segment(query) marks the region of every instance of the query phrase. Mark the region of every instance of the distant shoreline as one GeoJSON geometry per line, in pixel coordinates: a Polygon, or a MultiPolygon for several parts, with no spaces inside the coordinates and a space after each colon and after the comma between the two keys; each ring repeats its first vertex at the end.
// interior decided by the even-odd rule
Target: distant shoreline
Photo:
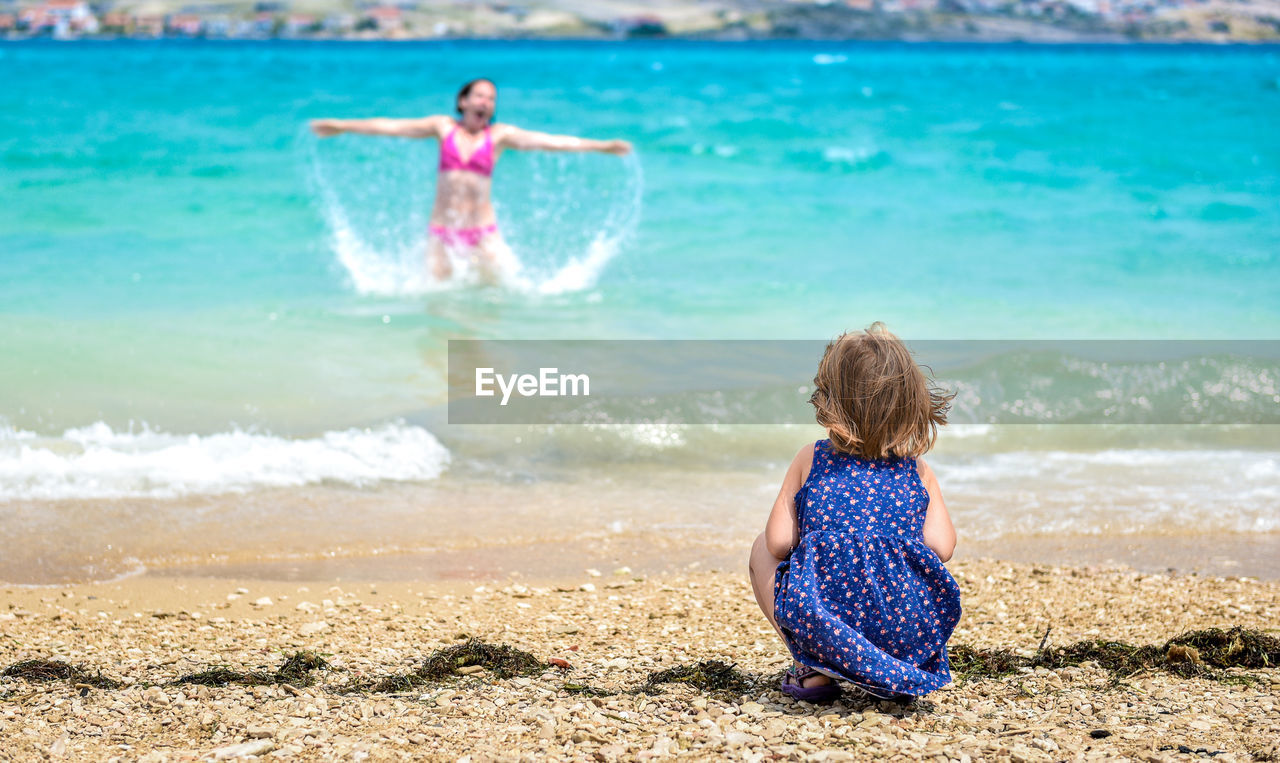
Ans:
{"type": "Polygon", "coordinates": [[[990,46],[1035,48],[1092,47],[1204,48],[1211,49],[1280,47],[1280,38],[1267,40],[1145,39],[1111,38],[1045,39],[887,38],[819,38],[759,37],[736,39],[699,36],[672,36],[644,38],[498,36],[375,38],[344,37],[190,37],[175,36],[96,36],[61,39],[48,36],[0,36],[0,44],[22,44],[57,45],[116,43],[262,44],[309,45],[322,44],[393,45],[478,43],[493,44],[527,43],[552,45],[563,44],[628,45],[634,46],[665,45],[749,46],[758,44],[835,45],[897,46],[904,47],[929,46],[983,47],[990,46]]]}
{"type": "Polygon", "coordinates": [[[1280,41],[1280,0],[1017,0],[647,0],[610,0],[587,4],[565,0],[530,0],[521,4],[460,4],[447,0],[416,0],[394,3],[365,0],[221,0],[195,5],[165,0],[115,0],[109,5],[94,5],[85,0],[0,0],[0,37],[17,38],[46,36],[60,39],[181,37],[231,39],[390,40],[524,39],[573,40],[672,39],[734,41],[767,40],[841,40],[1066,43],[1074,42],[1189,41],[1215,43],[1280,41]]]}

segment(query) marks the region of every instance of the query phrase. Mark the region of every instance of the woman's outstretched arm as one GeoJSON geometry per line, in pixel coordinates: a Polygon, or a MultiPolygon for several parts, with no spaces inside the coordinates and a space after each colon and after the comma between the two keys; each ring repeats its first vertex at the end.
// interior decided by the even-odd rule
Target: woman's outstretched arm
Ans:
{"type": "Polygon", "coordinates": [[[320,137],[329,137],[345,133],[390,137],[417,138],[439,137],[442,133],[442,127],[450,118],[443,116],[431,116],[423,118],[405,119],[375,118],[365,119],[322,119],[312,120],[310,124],[312,130],[320,137]]]}
{"type": "Polygon", "coordinates": [[[533,150],[575,152],[597,152],[614,154],[619,156],[628,154],[632,149],[631,143],[623,140],[595,140],[566,135],[558,135],[526,130],[507,125],[503,125],[495,141],[500,147],[518,150],[533,150]]]}

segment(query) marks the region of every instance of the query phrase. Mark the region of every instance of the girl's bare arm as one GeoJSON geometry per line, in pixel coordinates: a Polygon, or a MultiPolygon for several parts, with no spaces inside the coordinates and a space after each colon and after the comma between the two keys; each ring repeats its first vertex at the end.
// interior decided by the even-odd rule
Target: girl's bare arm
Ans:
{"type": "Polygon", "coordinates": [[[791,463],[785,476],[779,493],[766,524],[765,535],[766,545],[770,553],[777,559],[786,559],[799,541],[799,530],[794,502],[794,496],[806,479],[812,463],[814,443],[810,443],[800,449],[791,463]]]}
{"type": "Polygon", "coordinates": [[[497,143],[500,147],[518,150],[531,150],[577,152],[598,152],[624,155],[630,152],[632,147],[629,142],[621,140],[595,140],[566,135],[558,135],[526,130],[508,125],[502,125],[497,138],[497,143]]]}
{"type": "Polygon", "coordinates": [[[922,459],[917,459],[917,467],[923,483],[928,491],[930,498],[922,533],[925,544],[937,554],[942,562],[949,561],[954,552],[956,541],[956,534],[944,501],[942,497],[937,479],[932,470],[922,459]]]}
{"type": "Polygon", "coordinates": [[[440,137],[443,125],[451,118],[443,116],[430,116],[425,118],[402,119],[378,118],[345,120],[341,119],[320,119],[311,121],[311,129],[322,138],[345,133],[390,137],[419,138],[440,137]]]}

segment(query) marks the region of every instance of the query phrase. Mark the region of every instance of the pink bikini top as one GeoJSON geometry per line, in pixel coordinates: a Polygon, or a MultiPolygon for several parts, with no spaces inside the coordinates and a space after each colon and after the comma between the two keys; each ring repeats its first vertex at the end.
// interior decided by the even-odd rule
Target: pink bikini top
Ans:
{"type": "Polygon", "coordinates": [[[490,128],[486,127],[484,131],[485,138],[480,147],[475,150],[469,158],[464,162],[459,154],[454,137],[458,129],[456,125],[441,143],[439,163],[439,172],[460,170],[473,172],[487,177],[492,175],[494,163],[494,154],[490,128]]]}

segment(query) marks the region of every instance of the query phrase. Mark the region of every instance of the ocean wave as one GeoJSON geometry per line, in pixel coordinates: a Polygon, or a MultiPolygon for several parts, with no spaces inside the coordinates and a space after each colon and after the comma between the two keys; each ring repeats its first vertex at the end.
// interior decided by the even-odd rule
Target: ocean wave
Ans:
{"type": "Polygon", "coordinates": [[[1232,532],[1280,532],[1280,518],[1273,507],[1280,492],[1280,459],[1276,452],[1224,449],[1107,448],[1094,451],[1022,451],[930,460],[946,493],[958,525],[963,524],[971,537],[989,539],[1009,534],[1122,534],[1201,531],[1232,532]]]}
{"type": "Polygon", "coordinates": [[[186,495],[243,492],[260,488],[329,483],[365,486],[384,481],[425,481],[437,478],[450,464],[450,453],[430,432],[420,427],[396,423],[374,428],[326,432],[316,438],[294,439],[237,430],[207,435],[166,433],[143,427],[140,431],[116,431],[103,422],[68,430],[56,438],[6,427],[0,429],[0,500],[50,500],[140,497],[170,498],[186,495]]]}
{"type": "Polygon", "coordinates": [[[862,169],[878,168],[889,163],[889,155],[881,149],[870,147],[855,147],[833,146],[825,148],[822,152],[822,158],[827,163],[862,169]]]}
{"type": "Polygon", "coordinates": [[[1151,477],[1163,474],[1184,476],[1192,472],[1207,472],[1220,479],[1247,480],[1268,478],[1280,481],[1276,452],[1218,449],[1107,448],[1093,451],[1027,450],[987,454],[956,465],[950,479],[961,482],[1014,478],[1025,480],[1041,478],[1066,481],[1076,474],[1085,477],[1097,474],[1097,468],[1104,467],[1131,472],[1140,468],[1146,472],[1142,479],[1134,479],[1135,484],[1150,483],[1151,477]]]}
{"type": "MultiPolygon", "coordinates": [[[[944,385],[957,392],[953,421],[972,420],[1005,423],[1277,424],[1277,405],[1280,401],[1280,381],[1272,345],[1260,343],[1256,348],[1223,345],[1212,353],[1176,357],[1173,353],[1195,353],[1196,349],[1179,343],[1112,342],[1110,348],[1099,342],[1082,348],[1078,352],[1132,351],[1132,359],[1107,359],[1080,357],[1067,345],[1042,351],[1002,351],[965,364],[962,368],[939,368],[937,372],[944,385]],[[1157,355],[1144,360],[1143,353],[1157,355]]],[[[939,362],[952,363],[939,355],[939,362]]]]}
{"type": "Polygon", "coordinates": [[[991,435],[993,431],[993,425],[987,424],[972,424],[959,423],[955,424],[950,424],[946,427],[944,436],[948,439],[974,439],[987,437],[991,435]]]}
{"type": "Polygon", "coordinates": [[[732,158],[736,156],[740,153],[741,149],[735,145],[719,144],[709,145],[699,142],[693,144],[690,148],[690,152],[696,156],[700,156],[710,154],[723,158],[732,158]]]}

